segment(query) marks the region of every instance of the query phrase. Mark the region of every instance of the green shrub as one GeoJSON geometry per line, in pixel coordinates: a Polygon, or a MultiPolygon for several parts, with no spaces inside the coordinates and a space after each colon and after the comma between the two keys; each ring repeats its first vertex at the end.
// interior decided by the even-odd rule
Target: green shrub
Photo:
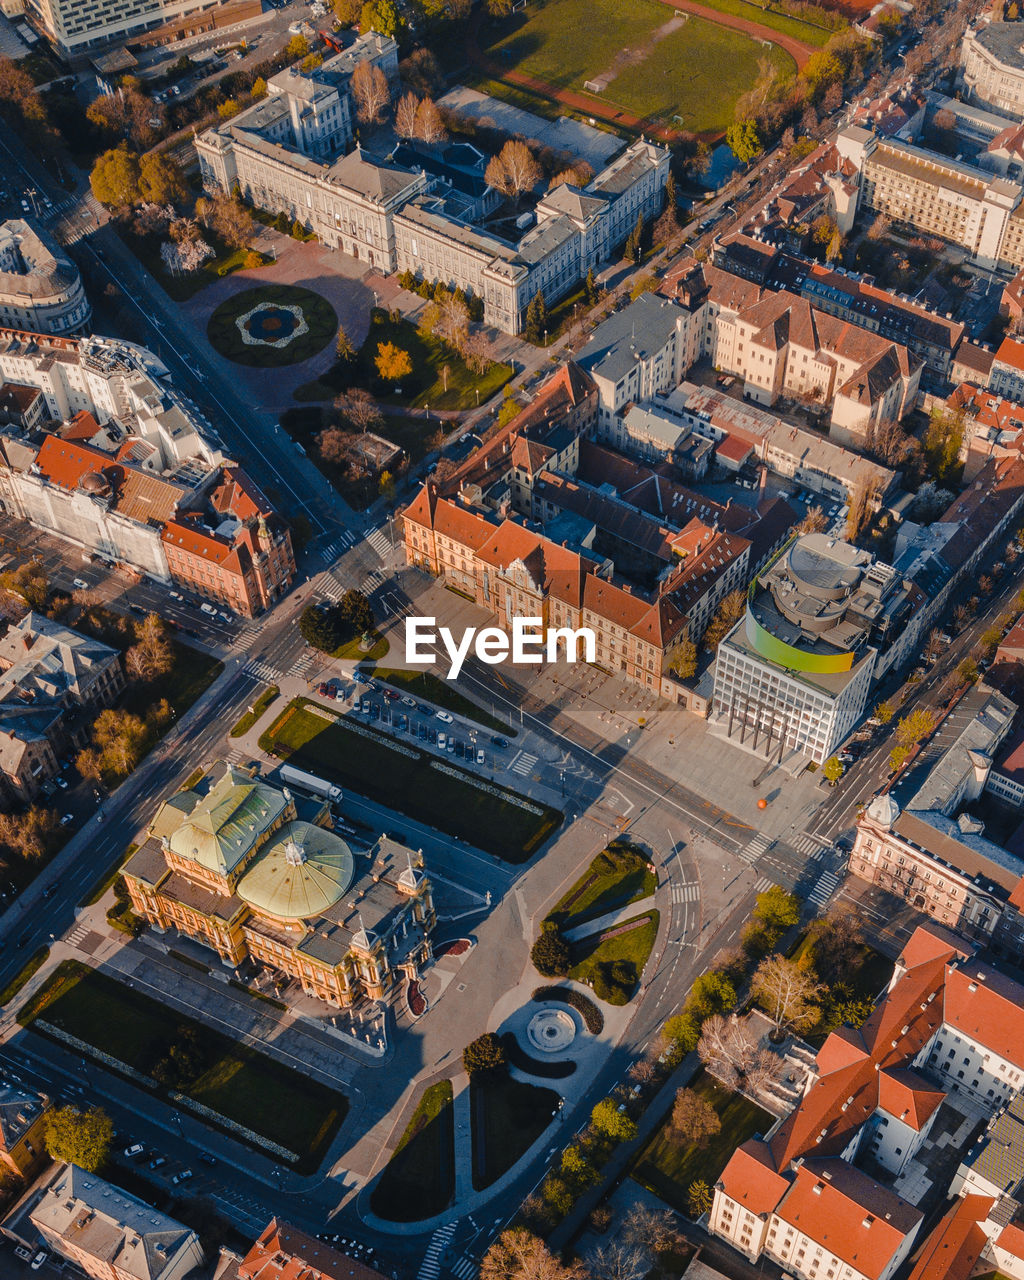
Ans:
{"type": "Polygon", "coordinates": [[[546,1002],[551,1001],[567,1004],[579,1012],[588,1030],[593,1034],[600,1034],[604,1026],[603,1013],[588,997],[572,989],[554,986],[543,986],[533,990],[532,999],[537,1002],[546,1002]]]}

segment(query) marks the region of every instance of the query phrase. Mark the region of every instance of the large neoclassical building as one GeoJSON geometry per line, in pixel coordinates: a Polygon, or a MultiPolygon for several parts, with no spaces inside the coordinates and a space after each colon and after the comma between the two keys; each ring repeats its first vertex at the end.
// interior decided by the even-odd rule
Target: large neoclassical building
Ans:
{"type": "Polygon", "coordinates": [[[328,802],[295,794],[230,765],[217,777],[211,772],[161,806],[145,840],[122,870],[134,911],[159,930],[173,929],[217,952],[223,963],[233,968],[249,958],[301,982],[303,990],[336,1006],[349,1007],[363,998],[386,1000],[403,976],[415,980],[432,958],[430,934],[436,920],[431,888],[420,855],[384,835],[368,850],[356,851],[334,831],[328,802]]]}

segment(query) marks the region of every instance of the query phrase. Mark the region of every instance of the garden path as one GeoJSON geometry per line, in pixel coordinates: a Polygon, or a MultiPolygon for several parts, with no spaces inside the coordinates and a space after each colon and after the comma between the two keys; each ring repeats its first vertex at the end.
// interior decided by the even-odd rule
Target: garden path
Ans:
{"type": "Polygon", "coordinates": [[[657,904],[655,896],[651,895],[643,899],[630,903],[618,909],[576,926],[564,932],[562,936],[569,942],[574,942],[584,937],[601,932],[618,924],[654,909],[657,904]]]}

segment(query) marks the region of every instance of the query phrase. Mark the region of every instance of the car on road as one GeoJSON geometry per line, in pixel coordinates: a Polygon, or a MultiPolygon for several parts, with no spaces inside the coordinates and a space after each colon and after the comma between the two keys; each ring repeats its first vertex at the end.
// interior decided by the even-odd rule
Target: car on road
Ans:
{"type": "Polygon", "coordinates": [[[150,1170],[155,1170],[163,1166],[167,1163],[167,1158],[161,1155],[156,1155],[149,1163],[150,1170]]]}
{"type": "Polygon", "coordinates": [[[40,1249],[33,1258],[29,1268],[32,1270],[39,1270],[49,1257],[48,1251],[44,1249],[40,1249]]]}
{"type": "Polygon", "coordinates": [[[432,708],[424,704],[418,704],[416,709],[420,715],[429,716],[432,714],[432,708]]]}
{"type": "Polygon", "coordinates": [[[193,1172],[189,1167],[172,1176],[172,1185],[179,1185],[193,1177],[193,1172]]]}
{"type": "Polygon", "coordinates": [[[169,591],[170,598],[180,602],[184,602],[184,597],[179,592],[173,591],[169,591]]]}
{"type": "Polygon", "coordinates": [[[86,590],[90,587],[88,583],[80,578],[77,577],[73,579],[73,586],[79,590],[86,590]]]}
{"type": "Polygon", "coordinates": [[[130,1159],[137,1160],[140,1156],[144,1155],[144,1146],[139,1143],[134,1143],[125,1148],[123,1154],[125,1159],[130,1159]]]}
{"type": "Polygon", "coordinates": [[[399,701],[400,696],[397,692],[391,689],[384,689],[382,692],[383,697],[390,701],[399,701]]]}
{"type": "Polygon", "coordinates": [[[56,776],[53,780],[56,786],[63,790],[67,790],[69,786],[68,782],[63,777],[56,776]]]}
{"type": "Polygon", "coordinates": [[[207,602],[202,602],[199,607],[203,613],[209,616],[216,616],[216,611],[214,607],[207,602]]]}
{"type": "Polygon", "coordinates": [[[509,741],[500,736],[492,736],[491,741],[492,745],[500,749],[507,749],[509,745],[509,741]]]}
{"type": "Polygon", "coordinates": [[[478,766],[483,766],[485,763],[485,754],[482,748],[478,748],[476,752],[476,762],[478,766]]]}
{"type": "Polygon", "coordinates": [[[200,1154],[198,1158],[200,1162],[209,1166],[216,1166],[218,1162],[217,1158],[210,1154],[205,1152],[200,1154]]]}
{"type": "Polygon", "coordinates": [[[454,717],[449,712],[442,710],[438,710],[434,713],[436,719],[446,724],[450,724],[454,723],[454,717]]]}
{"type": "Polygon", "coordinates": [[[70,825],[74,820],[74,815],[70,813],[65,813],[60,820],[60,826],[64,827],[70,825]]]}
{"type": "Polygon", "coordinates": [[[416,708],[417,704],[415,699],[407,695],[401,698],[402,704],[411,708],[416,708]]]}

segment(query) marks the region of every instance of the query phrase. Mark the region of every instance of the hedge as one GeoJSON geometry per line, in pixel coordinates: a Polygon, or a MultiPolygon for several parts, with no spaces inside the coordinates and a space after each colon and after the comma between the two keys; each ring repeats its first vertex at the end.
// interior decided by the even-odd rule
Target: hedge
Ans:
{"type": "Polygon", "coordinates": [[[600,1034],[604,1027],[604,1017],[599,1008],[586,996],[576,990],[554,986],[543,986],[533,990],[532,999],[537,1002],[553,1001],[568,1004],[579,1012],[588,1030],[593,1034],[600,1034]]]}

